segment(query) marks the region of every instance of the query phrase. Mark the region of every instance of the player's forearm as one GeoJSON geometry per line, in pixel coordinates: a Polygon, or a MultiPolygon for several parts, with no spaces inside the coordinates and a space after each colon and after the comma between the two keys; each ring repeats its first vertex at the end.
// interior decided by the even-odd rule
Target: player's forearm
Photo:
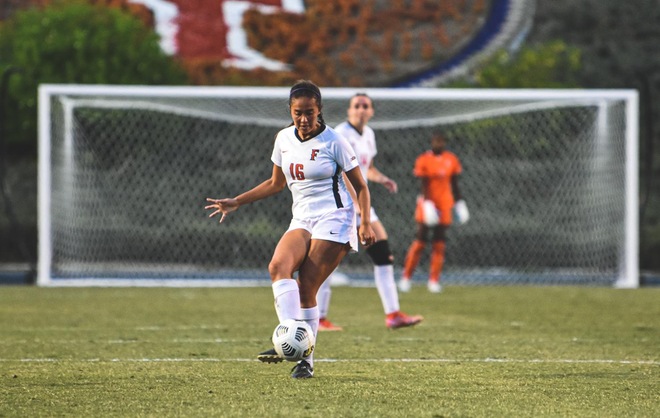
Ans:
{"type": "Polygon", "coordinates": [[[429,189],[428,184],[428,179],[426,178],[421,178],[421,187],[422,195],[424,199],[429,199],[430,197],[429,189]]]}
{"type": "Polygon", "coordinates": [[[387,183],[390,179],[386,175],[379,171],[376,167],[373,166],[368,169],[367,174],[367,179],[375,183],[382,184],[387,183]]]}
{"type": "Polygon", "coordinates": [[[358,205],[360,209],[360,220],[361,224],[370,224],[370,210],[371,206],[370,201],[370,193],[367,187],[364,187],[359,190],[356,190],[357,195],[357,199],[358,205]]]}
{"type": "Polygon", "coordinates": [[[353,202],[357,205],[359,205],[358,201],[357,194],[346,174],[347,173],[343,173],[345,184],[353,202]]]}
{"type": "Polygon", "coordinates": [[[458,178],[455,176],[453,176],[451,181],[452,191],[453,196],[455,201],[463,200],[462,199],[462,194],[459,187],[458,182],[458,178]]]}
{"type": "Polygon", "coordinates": [[[254,202],[271,196],[280,192],[284,188],[282,185],[278,185],[273,179],[268,179],[252,189],[239,195],[234,198],[240,206],[254,202]]]}
{"type": "Polygon", "coordinates": [[[363,224],[370,224],[370,211],[371,207],[369,190],[367,184],[364,180],[360,171],[359,167],[356,167],[345,173],[352,187],[355,191],[357,198],[358,205],[360,210],[361,222],[363,224]]]}

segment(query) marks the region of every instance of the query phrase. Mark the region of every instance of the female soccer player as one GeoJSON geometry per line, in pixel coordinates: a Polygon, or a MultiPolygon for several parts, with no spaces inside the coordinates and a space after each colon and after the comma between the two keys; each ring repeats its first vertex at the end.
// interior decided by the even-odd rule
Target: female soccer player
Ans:
{"type": "Polygon", "coordinates": [[[469,215],[466,204],[462,198],[458,185],[458,178],[462,171],[461,163],[455,154],[445,149],[447,141],[444,135],[437,133],[431,139],[431,150],[420,155],[415,162],[414,175],[422,180],[422,196],[418,200],[415,215],[417,226],[416,238],[411,244],[408,249],[401,281],[398,288],[403,292],[409,292],[411,285],[411,278],[423,252],[428,238],[428,232],[432,230],[432,249],[430,263],[429,277],[427,287],[431,293],[440,293],[442,289],[440,279],[445,257],[446,241],[446,231],[452,223],[452,208],[456,209],[459,223],[467,222],[469,215]]]}
{"type": "MultiPolygon", "coordinates": [[[[377,153],[376,141],[373,129],[367,125],[374,114],[374,109],[372,100],[367,94],[359,93],[350,98],[347,113],[347,120],[338,125],[335,129],[349,141],[356,153],[365,183],[369,181],[383,185],[389,192],[396,193],[398,189],[397,183],[381,172],[374,164],[374,158],[377,153]]],[[[416,325],[424,319],[419,315],[411,316],[400,311],[398,295],[393,268],[393,256],[389,246],[387,232],[372,207],[369,218],[375,234],[375,244],[367,246],[366,251],[374,264],[374,279],[385,313],[385,323],[388,328],[393,329],[416,325]]],[[[321,288],[317,297],[321,314],[320,325],[320,330],[337,331],[342,329],[327,319],[327,315],[331,294],[330,282],[326,282],[321,288]]],[[[357,222],[361,225],[364,212],[359,212],[357,222]]]]}
{"type": "MultiPolygon", "coordinates": [[[[315,299],[320,286],[350,250],[357,251],[358,235],[362,245],[371,245],[375,238],[370,221],[370,194],[361,174],[355,153],[348,141],[324,123],[322,115],[322,101],[320,89],[311,81],[301,80],[290,89],[289,108],[293,124],[277,133],[271,159],[274,163],[271,178],[237,197],[220,199],[206,198],[211,203],[204,208],[214,210],[209,217],[221,214],[220,223],[231,212],[246,204],[274,195],[288,186],[293,198],[292,221],[276,247],[268,268],[272,281],[276,312],[280,322],[289,319],[305,320],[317,334],[320,314],[315,299]],[[354,205],[341,172],[345,172],[356,193],[359,207],[364,216],[360,228],[356,230],[354,205]],[[295,271],[299,273],[297,280],[293,279],[295,271]]],[[[313,378],[313,353],[293,366],[292,378],[313,378]]],[[[279,362],[284,360],[272,349],[259,354],[258,359],[264,362],[279,362]]]]}

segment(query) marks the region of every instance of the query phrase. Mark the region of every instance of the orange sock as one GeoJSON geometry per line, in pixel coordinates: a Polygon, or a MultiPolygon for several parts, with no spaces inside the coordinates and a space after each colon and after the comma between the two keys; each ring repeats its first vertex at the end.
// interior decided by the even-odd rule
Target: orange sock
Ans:
{"type": "Polygon", "coordinates": [[[412,276],[418,264],[423,253],[426,244],[422,241],[414,240],[410,246],[407,253],[405,260],[404,265],[403,277],[410,279],[412,276]]]}
{"type": "Polygon", "coordinates": [[[435,241],[432,246],[432,252],[430,260],[430,265],[429,280],[432,282],[439,282],[443,267],[445,258],[445,254],[446,244],[444,241],[435,241]]]}

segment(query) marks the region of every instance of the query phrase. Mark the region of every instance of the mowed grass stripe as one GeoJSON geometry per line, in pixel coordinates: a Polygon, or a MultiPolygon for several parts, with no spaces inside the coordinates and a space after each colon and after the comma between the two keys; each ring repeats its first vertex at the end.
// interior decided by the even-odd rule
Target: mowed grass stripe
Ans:
{"type": "MultiPolygon", "coordinates": [[[[325,363],[349,363],[353,362],[394,363],[508,363],[543,364],[561,363],[566,364],[618,364],[647,365],[660,366],[660,361],[646,360],[625,360],[603,359],[499,359],[495,358],[475,359],[451,359],[445,358],[433,359],[397,358],[373,358],[369,359],[359,358],[350,359],[346,358],[315,358],[314,362],[325,363]]],[[[13,362],[30,363],[51,362],[74,363],[79,362],[83,363],[92,362],[101,363],[105,362],[118,363],[125,362],[130,363],[141,362],[148,363],[153,362],[157,363],[178,362],[260,362],[253,358],[204,358],[200,359],[190,358],[147,358],[79,359],[33,358],[23,359],[0,359],[0,362],[9,363],[13,362]]]]}

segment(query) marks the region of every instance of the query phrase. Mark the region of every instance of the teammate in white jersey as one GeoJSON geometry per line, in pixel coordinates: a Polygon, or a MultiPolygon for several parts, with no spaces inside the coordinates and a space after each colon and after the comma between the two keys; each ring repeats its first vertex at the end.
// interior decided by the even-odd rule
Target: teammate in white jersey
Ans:
{"type": "MultiPolygon", "coordinates": [[[[374,265],[374,279],[386,316],[385,321],[387,328],[394,329],[415,325],[423,320],[422,316],[410,316],[400,311],[398,293],[393,270],[393,256],[389,247],[387,232],[372,207],[370,211],[370,216],[365,218],[363,212],[359,212],[357,221],[360,226],[362,221],[370,219],[377,241],[372,245],[368,245],[366,251],[374,265]]],[[[348,119],[337,126],[336,130],[348,139],[356,153],[365,183],[369,181],[381,184],[391,193],[396,193],[398,189],[397,183],[378,170],[374,164],[374,158],[377,154],[377,149],[374,131],[367,124],[374,114],[373,102],[369,96],[363,93],[358,93],[350,99],[347,113],[348,119]]],[[[317,296],[320,312],[320,329],[326,331],[338,331],[342,329],[327,319],[331,294],[331,288],[329,281],[322,285],[317,296]]]]}
{"type": "MultiPolygon", "coordinates": [[[[291,88],[289,99],[290,115],[294,123],[277,134],[271,159],[274,163],[271,178],[234,198],[215,199],[207,197],[208,205],[204,208],[214,210],[209,216],[222,215],[219,222],[242,205],[274,195],[288,186],[293,196],[293,217],[288,229],[279,241],[269,265],[277,315],[280,322],[288,319],[305,320],[317,333],[319,322],[319,311],[316,300],[318,289],[350,250],[357,251],[357,239],[364,245],[371,245],[376,239],[368,216],[362,218],[362,224],[356,230],[354,204],[343,178],[344,172],[356,193],[359,211],[370,214],[370,194],[360,171],[355,152],[346,139],[324,124],[322,116],[322,100],[319,88],[311,81],[301,80],[291,88]],[[297,280],[293,279],[295,271],[299,273],[297,280]]],[[[313,353],[293,366],[292,378],[313,378],[313,353]]],[[[257,355],[262,362],[279,362],[283,360],[273,348],[257,355]]]]}

